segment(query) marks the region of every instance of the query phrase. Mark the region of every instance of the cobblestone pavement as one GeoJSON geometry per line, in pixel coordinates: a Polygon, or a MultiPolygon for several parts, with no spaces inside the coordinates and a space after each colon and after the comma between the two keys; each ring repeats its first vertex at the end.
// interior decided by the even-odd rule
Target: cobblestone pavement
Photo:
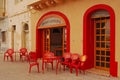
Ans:
{"type": "Polygon", "coordinates": [[[17,57],[17,60],[13,62],[7,61],[3,61],[3,54],[0,54],[0,80],[120,80],[120,79],[113,77],[109,77],[97,75],[92,73],[86,72],[86,74],[84,74],[80,73],[77,77],[75,74],[75,72],[72,73],[72,74],[68,71],[70,70],[62,71],[64,70],[59,71],[57,75],[56,75],[55,71],[55,67],[54,70],[51,70],[51,66],[50,65],[50,69],[46,70],[45,70],[44,74],[42,73],[41,68],[41,63],[40,66],[40,73],[37,73],[36,67],[34,67],[33,66],[32,71],[33,72],[29,73],[28,74],[29,64],[28,62],[23,62],[19,61],[19,57],[17,57]]]}

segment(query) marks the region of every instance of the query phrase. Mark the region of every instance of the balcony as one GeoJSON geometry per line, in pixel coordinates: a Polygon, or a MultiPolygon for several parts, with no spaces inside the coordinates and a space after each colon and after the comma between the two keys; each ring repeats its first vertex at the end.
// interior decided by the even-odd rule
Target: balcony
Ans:
{"type": "Polygon", "coordinates": [[[27,6],[31,9],[40,10],[50,7],[53,7],[57,5],[65,2],[65,0],[40,0],[38,1],[33,3],[27,6]]]}

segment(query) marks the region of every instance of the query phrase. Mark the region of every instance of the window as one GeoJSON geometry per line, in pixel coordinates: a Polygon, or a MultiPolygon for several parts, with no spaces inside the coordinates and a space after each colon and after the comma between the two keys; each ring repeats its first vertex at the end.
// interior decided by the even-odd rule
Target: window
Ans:
{"type": "Polygon", "coordinates": [[[12,30],[15,31],[16,29],[16,25],[12,25],[12,30]]]}
{"type": "Polygon", "coordinates": [[[26,22],[24,25],[24,30],[29,30],[28,24],[26,22]]]}
{"type": "Polygon", "coordinates": [[[27,23],[24,23],[23,28],[24,32],[29,32],[29,27],[27,23]]]}
{"type": "Polygon", "coordinates": [[[2,33],[2,42],[6,42],[6,31],[2,31],[1,35],[2,33]]]}
{"type": "Polygon", "coordinates": [[[22,0],[15,0],[15,4],[19,4],[17,3],[24,1],[22,0]]]}

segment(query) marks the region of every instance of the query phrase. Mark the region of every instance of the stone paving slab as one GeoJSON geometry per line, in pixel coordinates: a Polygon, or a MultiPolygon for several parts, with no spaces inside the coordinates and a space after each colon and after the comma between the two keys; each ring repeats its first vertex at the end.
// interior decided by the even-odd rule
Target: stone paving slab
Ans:
{"type": "Polygon", "coordinates": [[[3,54],[0,54],[0,80],[120,80],[120,79],[114,77],[110,77],[102,76],[94,74],[88,72],[87,71],[85,75],[81,73],[77,76],[76,75],[74,71],[72,74],[68,71],[70,70],[62,71],[64,70],[59,71],[57,75],[56,76],[55,69],[53,70],[51,70],[51,65],[48,70],[45,70],[44,75],[41,70],[42,69],[41,66],[41,60],[40,63],[40,73],[37,72],[36,67],[33,67],[31,73],[28,73],[29,65],[29,63],[27,62],[23,62],[19,61],[19,57],[17,57],[17,61],[13,62],[7,61],[3,61],[3,54]]]}

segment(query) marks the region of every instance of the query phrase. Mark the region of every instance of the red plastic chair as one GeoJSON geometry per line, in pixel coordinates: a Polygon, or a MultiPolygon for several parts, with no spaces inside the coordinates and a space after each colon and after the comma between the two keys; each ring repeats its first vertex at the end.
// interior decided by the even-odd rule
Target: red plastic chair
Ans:
{"type": "MultiPolygon", "coordinates": [[[[74,65],[78,64],[79,60],[79,54],[75,53],[73,54],[71,54],[71,62],[69,66],[70,66],[70,71],[72,74],[72,69],[74,65]]],[[[77,73],[75,74],[78,75],[77,73]]],[[[77,70],[75,71],[77,72],[77,70]]],[[[77,68],[76,67],[76,69],[77,69],[77,68]]]]}
{"type": "Polygon", "coordinates": [[[28,52],[26,48],[21,48],[19,54],[20,52],[20,60],[24,61],[23,60],[25,59],[26,61],[28,57],[28,52]]]}
{"type": "Polygon", "coordinates": [[[44,74],[44,66],[46,68],[48,63],[50,63],[52,65],[52,69],[53,71],[53,66],[54,56],[55,58],[54,53],[50,52],[48,52],[44,54],[42,60],[42,70],[44,74]]]}
{"type": "Polygon", "coordinates": [[[80,63],[80,70],[84,72],[85,75],[85,69],[84,65],[87,59],[87,55],[82,55],[79,57],[80,63]]]}
{"type": "Polygon", "coordinates": [[[60,68],[61,70],[61,65],[63,65],[63,69],[65,72],[65,69],[67,66],[68,68],[71,62],[71,53],[65,53],[64,52],[63,57],[61,57],[58,61],[56,65],[56,75],[58,72],[58,67],[60,63],[60,68]]]}
{"type": "Polygon", "coordinates": [[[72,65],[70,67],[70,71],[72,74],[72,69],[75,68],[76,70],[76,76],[78,76],[78,70],[83,71],[85,74],[84,64],[87,58],[87,56],[86,55],[82,55],[79,57],[79,61],[74,63],[72,63],[72,65]]]}
{"type": "Polygon", "coordinates": [[[4,54],[4,61],[5,61],[6,56],[8,61],[9,56],[12,62],[14,61],[13,58],[14,50],[12,49],[8,49],[4,54]]]}
{"type": "Polygon", "coordinates": [[[37,59],[36,52],[30,52],[28,56],[29,66],[29,74],[31,72],[31,68],[34,66],[37,66],[38,72],[40,72],[39,69],[39,62],[37,62],[37,59]]]}

